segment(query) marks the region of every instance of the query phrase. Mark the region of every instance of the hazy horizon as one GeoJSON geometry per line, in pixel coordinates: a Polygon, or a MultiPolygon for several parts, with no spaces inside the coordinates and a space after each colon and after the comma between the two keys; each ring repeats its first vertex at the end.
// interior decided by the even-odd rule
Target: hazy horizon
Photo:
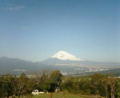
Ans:
{"type": "Polygon", "coordinates": [[[50,57],[60,50],[66,51],[80,58],[94,61],[113,62],[120,62],[119,57],[120,59],[120,12],[119,14],[120,6],[120,0],[28,0],[0,0],[0,57],[6,56],[4,57],[19,58],[24,60],[35,61],[41,61],[46,59],[50,57]]]}

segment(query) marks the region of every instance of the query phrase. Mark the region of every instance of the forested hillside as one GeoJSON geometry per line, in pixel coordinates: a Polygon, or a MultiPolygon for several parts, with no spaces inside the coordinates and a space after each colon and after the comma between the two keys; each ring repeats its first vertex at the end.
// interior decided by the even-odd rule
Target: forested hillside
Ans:
{"type": "Polygon", "coordinates": [[[64,76],[59,72],[61,71],[56,70],[55,71],[49,72],[44,72],[41,74],[37,75],[33,77],[27,77],[24,73],[19,76],[9,75],[4,75],[0,76],[0,98],[5,98],[5,97],[9,98],[10,96],[13,97],[18,96],[18,97],[27,95],[31,95],[31,92],[36,89],[37,89],[40,91],[48,93],[47,92],[53,93],[51,92],[56,92],[57,89],[57,92],[68,92],[72,94],[89,95],[94,95],[101,96],[107,98],[120,98],[120,80],[119,78],[112,75],[106,74],[97,74],[86,76],[64,76]]]}

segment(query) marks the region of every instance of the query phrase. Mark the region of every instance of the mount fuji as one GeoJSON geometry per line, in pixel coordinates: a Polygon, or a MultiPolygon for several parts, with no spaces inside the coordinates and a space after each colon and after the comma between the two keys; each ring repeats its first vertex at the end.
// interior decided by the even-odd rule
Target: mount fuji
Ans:
{"type": "Polygon", "coordinates": [[[81,59],[76,57],[76,56],[73,55],[67,52],[63,51],[60,51],[58,52],[54,55],[51,57],[53,58],[61,60],[65,60],[74,61],[80,61],[81,59]]]}
{"type": "Polygon", "coordinates": [[[62,73],[69,74],[78,74],[90,72],[96,72],[109,70],[114,69],[120,68],[120,64],[118,63],[102,62],[98,62],[85,60],[75,56],[70,53],[69,53],[65,51],[58,51],[57,53],[45,60],[40,62],[34,62],[28,61],[17,59],[10,58],[4,57],[0,57],[0,74],[7,73],[19,73],[23,72],[27,73],[36,72],[36,71],[38,72],[44,70],[56,70],[56,69],[61,71],[62,73]]]}
{"type": "Polygon", "coordinates": [[[46,65],[50,67],[52,67],[56,69],[58,69],[64,72],[66,72],[70,74],[79,73],[77,74],[88,72],[94,72],[103,71],[110,70],[116,68],[120,68],[119,64],[120,66],[120,64],[116,63],[102,62],[91,61],[82,59],[75,56],[65,51],[58,51],[58,52],[49,58],[41,62],[41,64],[46,65]]]}
{"type": "Polygon", "coordinates": [[[58,51],[58,52],[49,58],[41,62],[42,63],[48,65],[57,65],[58,67],[58,65],[62,66],[66,66],[66,65],[70,66],[74,64],[77,65],[78,65],[80,61],[84,61],[83,60],[65,51],[58,51]]]}
{"type": "Polygon", "coordinates": [[[109,65],[115,65],[118,63],[113,63],[103,62],[99,62],[93,61],[82,59],[77,57],[72,54],[65,51],[58,51],[58,52],[49,58],[41,62],[42,63],[49,65],[60,65],[67,66],[65,65],[72,66],[70,65],[77,66],[83,66],[81,67],[90,66],[88,67],[93,66],[98,66],[96,65],[102,66],[103,64],[103,66],[107,65],[111,66],[109,65]]]}

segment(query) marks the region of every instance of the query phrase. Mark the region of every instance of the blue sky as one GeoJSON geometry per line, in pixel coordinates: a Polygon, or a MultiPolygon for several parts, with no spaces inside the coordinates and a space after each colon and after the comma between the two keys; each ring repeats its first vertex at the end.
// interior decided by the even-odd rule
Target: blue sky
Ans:
{"type": "Polygon", "coordinates": [[[19,58],[27,60],[38,61],[44,60],[60,50],[63,50],[71,53],[79,57],[84,59],[98,61],[115,62],[119,62],[120,54],[120,12],[119,14],[120,6],[120,0],[0,0],[0,57],[5,56],[15,58],[19,58]]]}

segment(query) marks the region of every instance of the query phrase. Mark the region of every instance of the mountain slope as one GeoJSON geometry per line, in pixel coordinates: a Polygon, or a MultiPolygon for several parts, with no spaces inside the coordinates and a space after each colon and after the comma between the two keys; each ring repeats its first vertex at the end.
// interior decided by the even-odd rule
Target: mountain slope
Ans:
{"type": "Polygon", "coordinates": [[[41,62],[33,62],[17,59],[10,58],[4,57],[0,57],[0,74],[9,73],[16,73],[18,74],[23,72],[27,73],[40,71],[43,70],[55,70],[55,69],[59,70],[63,73],[68,74],[79,74],[89,72],[96,72],[110,70],[120,68],[120,64],[118,63],[101,62],[89,61],[83,60],[67,52],[63,51],[60,51],[51,57],[41,62]]]}

